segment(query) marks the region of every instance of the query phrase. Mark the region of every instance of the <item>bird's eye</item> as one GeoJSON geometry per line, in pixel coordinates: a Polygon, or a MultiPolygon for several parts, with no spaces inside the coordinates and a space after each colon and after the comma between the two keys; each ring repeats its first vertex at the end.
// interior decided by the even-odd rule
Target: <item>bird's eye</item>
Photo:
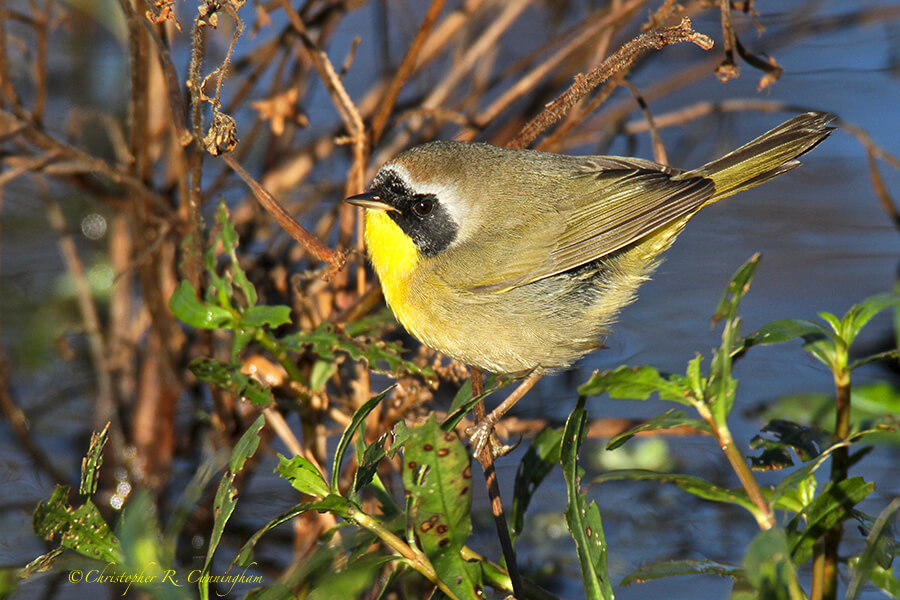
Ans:
{"type": "Polygon", "coordinates": [[[426,216],[434,209],[434,202],[432,198],[426,196],[417,199],[412,206],[413,211],[419,216],[422,217],[426,216]]]}

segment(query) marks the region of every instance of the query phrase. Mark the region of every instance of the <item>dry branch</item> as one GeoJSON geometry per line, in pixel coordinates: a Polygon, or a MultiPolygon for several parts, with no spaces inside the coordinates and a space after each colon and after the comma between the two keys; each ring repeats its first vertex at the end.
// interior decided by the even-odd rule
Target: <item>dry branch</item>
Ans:
{"type": "Polygon", "coordinates": [[[710,49],[714,43],[706,36],[692,30],[690,19],[684,18],[678,26],[642,34],[630,41],[600,66],[586,76],[580,75],[576,77],[575,82],[567,91],[547,106],[545,110],[526,125],[507,146],[511,148],[524,148],[531,144],[540,134],[565,114],[581,99],[597,86],[615,73],[627,70],[636,59],[650,49],[660,49],[668,45],[684,42],[691,42],[704,49],[710,49]]]}

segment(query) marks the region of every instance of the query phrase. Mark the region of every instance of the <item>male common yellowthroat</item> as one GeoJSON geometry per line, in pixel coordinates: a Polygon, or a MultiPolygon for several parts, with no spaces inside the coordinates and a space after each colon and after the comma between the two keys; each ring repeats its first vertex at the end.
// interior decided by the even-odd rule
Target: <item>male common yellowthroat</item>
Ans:
{"type": "MultiPolygon", "coordinates": [[[[346,200],[365,209],[365,242],[387,302],[402,325],[421,342],[468,365],[499,374],[564,368],[601,344],[618,312],[635,298],[637,288],[658,265],[659,258],[694,215],[705,206],[769,180],[800,165],[796,158],[816,146],[831,132],[832,114],[812,112],[797,116],[729,154],[696,170],[684,171],[646,160],[611,156],[570,156],[527,150],[511,150],[485,144],[442,141],[423,144],[404,152],[380,168],[369,191],[346,200]]],[[[490,414],[494,423],[502,415],[490,414]]]]}

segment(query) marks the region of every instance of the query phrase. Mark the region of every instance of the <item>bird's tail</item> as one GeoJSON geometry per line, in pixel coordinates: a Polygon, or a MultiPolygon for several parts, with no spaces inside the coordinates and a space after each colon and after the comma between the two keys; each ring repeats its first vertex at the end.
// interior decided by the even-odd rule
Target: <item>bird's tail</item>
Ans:
{"type": "Polygon", "coordinates": [[[715,192],[709,202],[712,203],[770,180],[800,165],[797,158],[812,149],[827,137],[834,128],[828,124],[836,118],[832,114],[821,112],[809,112],[793,118],[723,157],[685,174],[685,176],[700,176],[712,179],[715,184],[715,192]]]}

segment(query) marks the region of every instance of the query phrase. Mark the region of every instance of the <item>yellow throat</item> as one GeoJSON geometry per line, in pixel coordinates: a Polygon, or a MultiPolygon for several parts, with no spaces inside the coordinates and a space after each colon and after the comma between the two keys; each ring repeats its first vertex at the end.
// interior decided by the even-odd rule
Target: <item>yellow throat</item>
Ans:
{"type": "Polygon", "coordinates": [[[409,277],[422,258],[414,243],[390,217],[384,210],[367,209],[365,213],[365,231],[364,235],[368,253],[376,273],[380,280],[387,304],[391,307],[400,322],[404,324],[409,323],[407,297],[409,290],[409,277]]]}

